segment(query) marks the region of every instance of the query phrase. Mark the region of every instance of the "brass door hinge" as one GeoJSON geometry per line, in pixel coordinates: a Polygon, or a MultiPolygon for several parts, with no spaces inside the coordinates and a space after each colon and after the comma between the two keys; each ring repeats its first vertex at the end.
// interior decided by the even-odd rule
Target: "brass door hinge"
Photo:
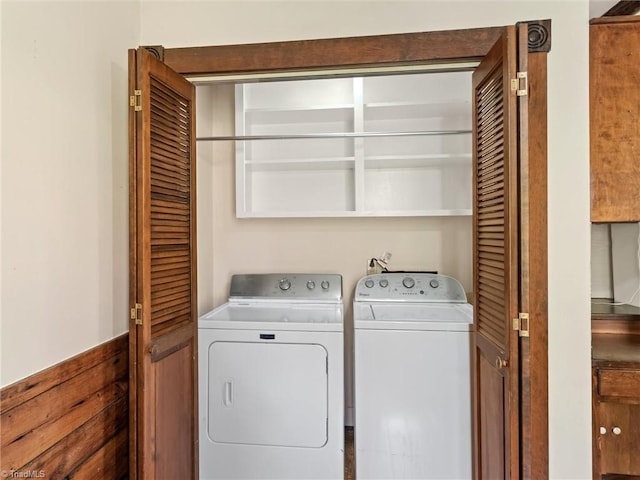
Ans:
{"type": "Polygon", "coordinates": [[[134,107],[134,111],[140,111],[142,110],[141,99],[141,90],[135,90],[133,95],[130,96],[130,107],[134,107]]]}
{"type": "Polygon", "coordinates": [[[517,318],[513,318],[513,330],[518,331],[520,337],[529,337],[529,323],[530,319],[528,313],[524,313],[520,312],[517,318]]]}
{"type": "Polygon", "coordinates": [[[511,90],[516,92],[517,96],[528,96],[528,77],[527,72],[517,72],[517,77],[511,80],[511,90]]]}
{"type": "Polygon", "coordinates": [[[141,325],[143,324],[142,315],[142,304],[136,302],[135,307],[134,307],[130,309],[130,316],[131,320],[135,320],[135,324],[137,325],[141,325]]]}

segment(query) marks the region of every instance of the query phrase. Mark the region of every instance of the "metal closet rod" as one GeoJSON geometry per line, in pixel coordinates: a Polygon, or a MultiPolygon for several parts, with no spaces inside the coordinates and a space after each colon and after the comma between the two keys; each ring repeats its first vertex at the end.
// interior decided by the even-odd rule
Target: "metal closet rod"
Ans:
{"type": "Polygon", "coordinates": [[[197,137],[195,141],[240,141],[263,140],[312,139],[347,138],[381,137],[402,136],[425,136],[450,135],[471,134],[472,130],[446,130],[444,131],[420,131],[398,132],[357,132],[335,133],[305,134],[271,135],[226,136],[219,136],[197,137]]]}

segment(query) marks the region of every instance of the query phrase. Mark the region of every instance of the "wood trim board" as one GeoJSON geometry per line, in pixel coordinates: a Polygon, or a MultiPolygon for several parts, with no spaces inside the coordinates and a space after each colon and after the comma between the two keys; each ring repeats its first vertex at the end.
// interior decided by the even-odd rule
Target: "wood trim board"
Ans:
{"type": "Polygon", "coordinates": [[[504,26],[471,29],[355,37],[249,44],[172,48],[164,48],[164,63],[173,70],[183,75],[238,74],[314,70],[363,67],[412,65],[451,62],[461,62],[481,59],[504,31],[504,26]]]}
{"type": "Polygon", "coordinates": [[[37,478],[65,478],[120,479],[128,476],[128,333],[111,340],[4,388],[0,392],[0,472],[9,476],[37,478]]]}

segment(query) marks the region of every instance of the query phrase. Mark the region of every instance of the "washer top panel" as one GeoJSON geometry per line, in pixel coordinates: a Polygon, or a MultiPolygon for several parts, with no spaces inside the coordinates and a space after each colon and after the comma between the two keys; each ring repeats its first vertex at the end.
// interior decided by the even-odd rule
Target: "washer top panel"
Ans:
{"type": "Polygon", "coordinates": [[[473,320],[473,310],[471,305],[466,303],[420,303],[412,302],[408,303],[394,302],[356,302],[354,306],[354,330],[371,330],[454,331],[467,332],[472,330],[473,320]]]}
{"type": "Polygon", "coordinates": [[[237,274],[232,276],[229,297],[229,301],[243,301],[255,299],[266,301],[323,302],[337,303],[342,301],[342,276],[337,274],[313,274],[272,273],[268,274],[237,274]]]}
{"type": "Polygon", "coordinates": [[[354,301],[359,302],[386,301],[399,302],[417,302],[421,303],[430,302],[463,303],[467,302],[465,291],[460,282],[452,277],[444,275],[424,273],[383,273],[363,277],[358,282],[356,286],[354,301]]]}

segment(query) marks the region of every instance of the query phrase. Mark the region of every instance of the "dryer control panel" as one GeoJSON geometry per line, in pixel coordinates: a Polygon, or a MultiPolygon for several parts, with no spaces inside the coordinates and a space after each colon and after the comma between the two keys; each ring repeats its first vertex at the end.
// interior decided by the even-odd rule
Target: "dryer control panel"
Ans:
{"type": "Polygon", "coordinates": [[[272,273],[268,274],[237,274],[232,276],[229,300],[247,300],[251,299],[267,301],[276,300],[315,302],[338,302],[342,300],[342,277],[338,274],[307,274],[285,273],[272,273]]]}
{"type": "Polygon", "coordinates": [[[420,273],[383,273],[364,277],[357,283],[354,301],[375,301],[428,302],[467,303],[466,293],[461,283],[453,277],[438,274],[420,273]]]}

